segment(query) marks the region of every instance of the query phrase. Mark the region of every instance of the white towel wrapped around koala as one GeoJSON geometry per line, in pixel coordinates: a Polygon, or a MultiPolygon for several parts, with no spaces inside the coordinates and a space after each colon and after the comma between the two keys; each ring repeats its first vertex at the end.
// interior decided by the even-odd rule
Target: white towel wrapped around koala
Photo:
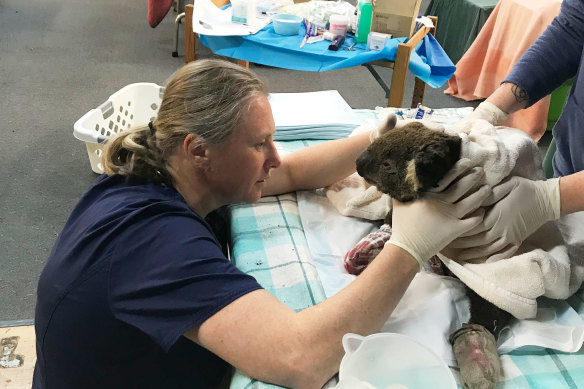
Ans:
{"type": "MultiPolygon", "coordinates": [[[[439,253],[439,257],[454,274],[479,295],[520,319],[534,318],[537,311],[537,298],[541,296],[557,299],[566,299],[576,292],[584,279],[584,213],[577,213],[546,224],[524,241],[518,251],[511,258],[496,260],[487,258],[483,261],[472,263],[457,262],[439,253]]],[[[535,180],[544,179],[541,155],[536,143],[523,131],[505,127],[496,127],[483,120],[475,120],[464,132],[454,133],[446,129],[446,133],[460,136],[462,140],[461,158],[470,158],[472,166],[483,166],[485,173],[485,183],[494,186],[509,176],[519,176],[535,180]]]]}
{"type": "MultiPolygon", "coordinates": [[[[488,260],[470,263],[459,262],[443,255],[438,256],[451,271],[467,285],[484,298],[520,319],[535,317],[537,310],[537,298],[541,296],[557,299],[565,299],[575,293],[584,280],[584,212],[563,217],[559,221],[547,223],[526,240],[512,258],[497,260],[488,260]]],[[[461,158],[468,158],[473,166],[482,166],[485,171],[485,183],[492,186],[509,176],[519,176],[535,180],[544,178],[541,155],[536,143],[526,134],[520,130],[504,127],[496,127],[483,120],[475,120],[462,132],[456,133],[425,121],[428,127],[462,137],[461,158]]],[[[326,189],[327,196],[341,214],[374,220],[383,219],[391,207],[391,199],[370,186],[356,174],[326,189]]],[[[404,125],[407,121],[399,121],[396,127],[404,125]]],[[[365,126],[358,131],[371,130],[365,126]]]]}

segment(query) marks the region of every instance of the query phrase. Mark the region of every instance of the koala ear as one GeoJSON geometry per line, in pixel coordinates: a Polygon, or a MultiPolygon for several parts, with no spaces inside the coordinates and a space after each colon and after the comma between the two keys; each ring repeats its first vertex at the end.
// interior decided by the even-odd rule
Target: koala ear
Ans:
{"type": "Polygon", "coordinates": [[[415,156],[415,167],[416,177],[419,183],[419,188],[423,190],[429,189],[438,183],[456,162],[460,156],[460,149],[461,141],[459,137],[445,137],[432,142],[424,146],[415,156]]]}
{"type": "Polygon", "coordinates": [[[394,112],[390,112],[383,122],[379,125],[378,132],[380,136],[386,133],[390,130],[394,128],[395,128],[397,121],[397,117],[394,112]]]}

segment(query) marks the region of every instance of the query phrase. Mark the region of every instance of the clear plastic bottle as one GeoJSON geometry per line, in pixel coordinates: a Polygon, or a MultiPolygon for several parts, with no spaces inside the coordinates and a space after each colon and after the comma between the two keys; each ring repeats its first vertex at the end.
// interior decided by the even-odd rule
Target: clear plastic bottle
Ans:
{"type": "Polygon", "coordinates": [[[371,0],[359,0],[358,5],[357,17],[356,40],[359,43],[363,43],[367,42],[368,35],[371,29],[372,15],[373,9],[371,0]]]}

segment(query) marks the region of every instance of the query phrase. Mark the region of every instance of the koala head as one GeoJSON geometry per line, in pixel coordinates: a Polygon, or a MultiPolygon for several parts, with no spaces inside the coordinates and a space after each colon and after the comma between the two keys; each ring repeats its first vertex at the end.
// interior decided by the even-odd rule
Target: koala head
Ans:
{"type": "Polygon", "coordinates": [[[411,122],[402,127],[387,131],[373,142],[357,159],[356,164],[358,174],[381,191],[402,202],[410,201],[419,197],[422,192],[436,185],[439,181],[457,161],[460,157],[461,145],[461,139],[457,136],[453,136],[429,129],[419,122],[411,122]]]}

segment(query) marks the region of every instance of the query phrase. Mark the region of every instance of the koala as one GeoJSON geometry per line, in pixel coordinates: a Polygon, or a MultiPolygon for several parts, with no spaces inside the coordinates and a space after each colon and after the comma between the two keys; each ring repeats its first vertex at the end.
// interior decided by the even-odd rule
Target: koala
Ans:
{"type": "Polygon", "coordinates": [[[405,202],[415,200],[425,191],[435,186],[438,182],[460,158],[461,146],[461,141],[459,137],[428,129],[421,122],[411,122],[402,127],[387,131],[370,145],[356,160],[356,165],[358,174],[381,191],[400,201],[405,202]]]}
{"type": "MultiPolygon", "coordinates": [[[[402,202],[412,201],[421,197],[425,191],[434,187],[455,164],[461,156],[461,139],[457,136],[449,135],[428,128],[419,122],[411,122],[399,128],[390,129],[396,124],[394,120],[389,120],[382,124],[378,131],[381,135],[356,159],[357,173],[381,191],[402,202]]],[[[498,380],[501,372],[501,365],[496,346],[496,338],[503,327],[509,322],[511,315],[492,304],[467,287],[466,291],[470,302],[471,319],[449,337],[460,369],[461,378],[466,389],[493,388],[498,380]]],[[[454,276],[435,256],[430,262],[433,271],[442,275],[454,276]]],[[[386,223],[391,220],[391,215],[387,215],[386,223]]]]}

